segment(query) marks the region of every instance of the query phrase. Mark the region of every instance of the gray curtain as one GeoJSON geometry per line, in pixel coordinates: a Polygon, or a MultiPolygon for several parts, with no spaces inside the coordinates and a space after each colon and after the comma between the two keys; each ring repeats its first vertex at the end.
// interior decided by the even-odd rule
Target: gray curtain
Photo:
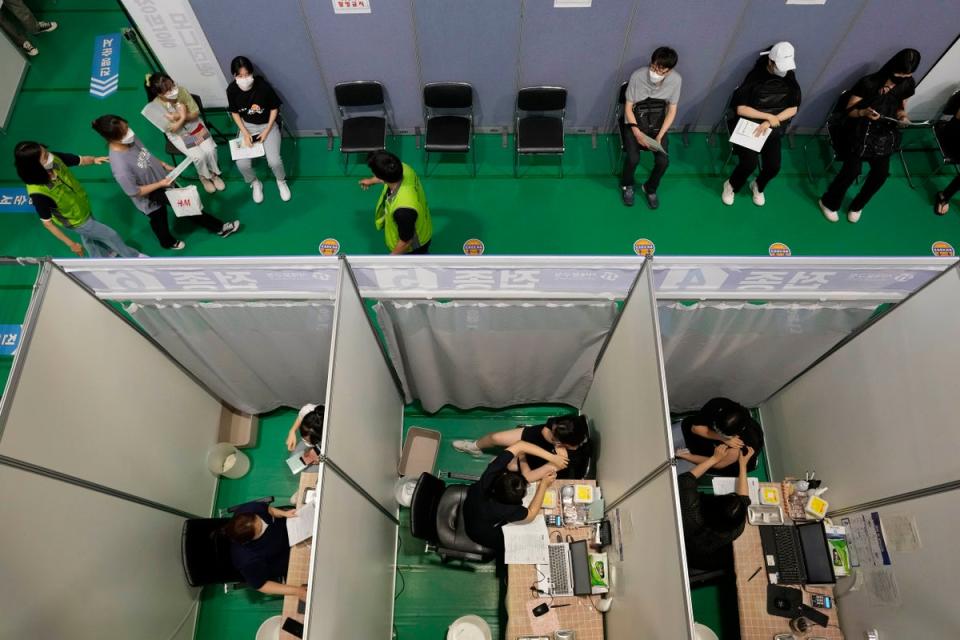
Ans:
{"type": "Polygon", "coordinates": [[[533,403],[563,403],[580,406],[592,381],[594,365],[600,349],[617,313],[615,302],[556,303],[546,302],[457,302],[383,301],[375,307],[378,322],[386,341],[390,357],[401,379],[407,401],[420,400],[426,410],[432,412],[447,404],[463,409],[478,407],[496,407],[533,403]]]}
{"type": "Polygon", "coordinates": [[[305,302],[270,301],[266,302],[249,302],[130,304],[126,309],[143,329],[165,348],[188,370],[233,407],[251,414],[265,413],[282,406],[298,408],[306,403],[323,403],[325,398],[334,306],[333,301],[305,302]]]}
{"type": "Polygon", "coordinates": [[[732,398],[748,407],[757,406],[872,316],[877,305],[856,302],[846,303],[760,304],[716,302],[702,302],[697,304],[659,303],[658,308],[668,393],[671,411],[679,412],[699,409],[710,398],[721,396],[732,398]]]}

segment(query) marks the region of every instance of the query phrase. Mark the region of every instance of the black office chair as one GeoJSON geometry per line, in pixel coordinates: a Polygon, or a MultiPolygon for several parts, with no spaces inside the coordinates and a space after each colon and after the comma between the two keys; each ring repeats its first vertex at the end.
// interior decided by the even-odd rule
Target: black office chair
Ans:
{"type": "Polygon", "coordinates": [[[563,178],[564,130],[564,122],[567,97],[567,89],[560,87],[541,86],[525,88],[518,91],[515,112],[515,128],[516,148],[514,170],[515,178],[519,175],[520,155],[558,155],[560,160],[560,177],[563,178]]]}
{"type": "MultiPolygon", "coordinates": [[[[231,542],[221,532],[223,526],[230,520],[227,516],[218,518],[189,519],[184,522],[181,534],[181,559],[187,583],[193,587],[197,587],[215,584],[224,584],[226,591],[229,585],[242,582],[243,578],[232,562],[230,550],[231,542]]],[[[271,496],[228,508],[227,512],[232,514],[242,505],[258,502],[270,505],[275,499],[271,496]]]]}
{"type": "Polygon", "coordinates": [[[426,84],[423,89],[424,116],[426,129],[424,149],[424,175],[428,174],[429,156],[430,152],[445,153],[469,153],[472,157],[472,173],[476,176],[476,153],[473,141],[473,89],[470,84],[459,82],[438,82],[426,84]]]}
{"type": "Polygon", "coordinates": [[[357,81],[336,84],[335,89],[335,97],[341,118],[341,131],[340,150],[344,157],[344,172],[347,174],[350,154],[371,152],[385,149],[388,123],[388,116],[383,85],[375,81],[357,81]],[[369,115],[372,111],[380,115],[369,115]]]}
{"type": "Polygon", "coordinates": [[[716,552],[717,556],[711,567],[704,568],[688,567],[688,576],[691,589],[711,585],[727,584],[733,586],[736,582],[735,566],[732,545],[727,545],[716,552]]]}
{"type": "MultiPolygon", "coordinates": [[[[200,117],[204,124],[209,130],[214,141],[220,144],[224,144],[228,142],[230,138],[215,126],[211,121],[206,111],[201,98],[195,94],[190,94],[197,105],[200,117]]],[[[173,145],[169,138],[165,136],[165,151],[171,158],[173,164],[178,164],[178,157],[185,155],[174,145],[173,145]]]]}
{"type": "Polygon", "coordinates": [[[462,509],[469,485],[458,484],[447,486],[443,481],[425,471],[420,477],[414,490],[411,501],[411,534],[415,537],[424,540],[433,545],[443,562],[455,559],[477,562],[487,562],[495,556],[494,551],[474,542],[466,535],[462,509]]]}

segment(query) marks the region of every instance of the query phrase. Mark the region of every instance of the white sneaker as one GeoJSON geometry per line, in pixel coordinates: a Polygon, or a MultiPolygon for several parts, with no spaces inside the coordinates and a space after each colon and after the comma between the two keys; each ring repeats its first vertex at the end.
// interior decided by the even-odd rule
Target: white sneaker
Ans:
{"type": "Polygon", "coordinates": [[[224,238],[229,236],[238,231],[240,227],[240,220],[233,220],[235,221],[228,222],[224,224],[219,232],[217,232],[217,235],[224,238]]]}
{"type": "Polygon", "coordinates": [[[475,440],[454,440],[451,444],[454,449],[460,452],[466,453],[476,457],[482,456],[483,454],[482,450],[478,448],[475,440]]]}
{"type": "Polygon", "coordinates": [[[251,183],[252,195],[253,201],[258,204],[263,202],[263,186],[261,180],[255,180],[251,183]]]}
{"type": "Polygon", "coordinates": [[[291,200],[291,192],[285,180],[282,181],[278,180],[277,185],[281,199],[281,200],[285,202],[291,200]]]}
{"type": "Polygon", "coordinates": [[[58,23],[50,21],[39,21],[37,24],[38,29],[35,33],[46,33],[54,31],[58,28],[58,23]]]}
{"type": "Polygon", "coordinates": [[[221,176],[216,174],[212,179],[212,183],[217,191],[221,191],[225,190],[226,186],[221,176]]]}
{"type": "Polygon", "coordinates": [[[170,249],[175,251],[179,251],[185,249],[186,245],[185,242],[181,241],[177,241],[170,249]]]}
{"type": "Polygon", "coordinates": [[[735,193],[728,180],[723,183],[723,188],[721,196],[721,199],[724,204],[729,206],[734,204],[735,193]]]}
{"type": "Polygon", "coordinates": [[[847,218],[849,223],[857,223],[862,215],[862,210],[858,211],[854,211],[850,210],[852,211],[848,211],[847,218]]]}
{"type": "Polygon", "coordinates": [[[756,181],[752,181],[750,185],[752,196],[753,203],[757,206],[765,206],[765,196],[763,192],[758,190],[757,186],[756,181]]]}
{"type": "Polygon", "coordinates": [[[38,55],[39,51],[31,42],[27,41],[23,43],[22,47],[24,51],[27,55],[32,57],[38,55]]]}
{"type": "Polygon", "coordinates": [[[201,177],[200,181],[204,189],[208,194],[212,194],[217,190],[213,181],[209,179],[201,177]]]}
{"type": "Polygon", "coordinates": [[[818,205],[824,217],[829,221],[834,223],[839,221],[839,217],[837,212],[829,209],[823,204],[822,200],[818,200],[818,205]]]}

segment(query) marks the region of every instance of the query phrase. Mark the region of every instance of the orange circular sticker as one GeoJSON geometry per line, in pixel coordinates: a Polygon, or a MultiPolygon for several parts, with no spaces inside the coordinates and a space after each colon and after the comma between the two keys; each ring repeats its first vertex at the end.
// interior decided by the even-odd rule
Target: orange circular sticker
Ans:
{"type": "Polygon", "coordinates": [[[768,247],[768,252],[771,257],[789,257],[792,255],[791,250],[785,243],[779,242],[775,242],[768,247]]]}
{"type": "Polygon", "coordinates": [[[470,256],[478,256],[483,255],[485,248],[485,244],[479,239],[471,238],[463,243],[463,254],[470,256]]]}
{"type": "Polygon", "coordinates": [[[633,250],[636,255],[643,256],[653,256],[655,252],[655,245],[651,240],[644,238],[638,238],[633,245],[633,250]]]}
{"type": "Polygon", "coordinates": [[[955,257],[956,253],[954,248],[950,243],[943,241],[937,241],[932,244],[931,250],[934,256],[939,257],[955,257]]]}
{"type": "Polygon", "coordinates": [[[324,256],[334,256],[338,254],[340,250],[340,244],[338,240],[334,238],[325,238],[319,245],[318,249],[320,254],[324,256]]]}

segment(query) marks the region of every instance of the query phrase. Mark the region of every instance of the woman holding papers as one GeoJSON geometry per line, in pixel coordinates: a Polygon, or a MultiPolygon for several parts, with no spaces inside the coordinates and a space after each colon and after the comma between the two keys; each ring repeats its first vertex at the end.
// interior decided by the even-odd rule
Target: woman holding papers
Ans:
{"type": "MultiPolygon", "coordinates": [[[[168,203],[165,192],[174,182],[167,174],[175,168],[159,160],[144,147],[126,121],[115,115],[104,115],[94,120],[91,127],[108,142],[109,157],[114,178],[138,209],[148,217],[152,229],[162,247],[166,249],[181,250],[187,245],[171,235],[168,223],[168,203]]],[[[207,213],[188,217],[192,222],[222,237],[227,237],[239,229],[239,220],[226,223],[207,213]]]]}
{"type": "Polygon", "coordinates": [[[223,533],[231,542],[231,561],[249,586],[263,593],[273,595],[291,595],[306,600],[306,586],[287,584],[277,581],[286,576],[289,562],[290,544],[287,528],[287,519],[297,517],[297,511],[277,509],[261,502],[251,502],[237,507],[233,515],[223,528],[223,533]]]}
{"type": "Polygon", "coordinates": [[[847,216],[848,222],[855,223],[860,219],[864,207],[883,185],[888,177],[890,157],[899,146],[900,138],[899,123],[909,121],[906,112],[906,100],[915,93],[916,84],[912,76],[920,61],[920,53],[913,49],[902,49],[877,72],[861,78],[852,88],[846,107],[845,125],[850,148],[841,168],[818,203],[823,216],[830,222],[839,222],[838,212],[847,191],[861,174],[864,160],[869,164],[870,170],[859,192],[850,204],[847,216]]]}
{"type": "Polygon", "coordinates": [[[760,173],[750,185],[754,204],[762,207],[765,203],[764,187],[780,172],[782,125],[796,115],[801,102],[801,90],[795,75],[796,66],[793,46],[788,42],[778,42],[761,56],[742,84],[735,90],[730,104],[738,118],[730,130],[737,131],[742,128],[739,119],[744,119],[759,126],[749,128],[755,138],[766,137],[759,151],[735,144],[734,150],[738,157],[738,163],[728,180],[723,185],[721,199],[724,204],[732,206],[735,196],[760,164],[760,173]]]}
{"type": "MultiPolygon", "coordinates": [[[[285,171],[281,154],[281,131],[274,132],[281,102],[273,88],[263,77],[254,75],[254,67],[251,61],[242,55],[232,59],[231,69],[234,79],[227,88],[228,109],[238,128],[242,147],[250,147],[259,142],[262,146],[262,152],[276,180],[281,200],[290,201],[291,193],[286,181],[285,171]]],[[[252,168],[252,158],[236,159],[237,166],[252,191],[252,197],[255,203],[263,202],[263,186],[252,168]]]]}
{"type": "Polygon", "coordinates": [[[141,112],[156,126],[162,130],[173,145],[183,154],[193,161],[205,190],[209,193],[226,189],[217,160],[217,148],[209,130],[200,119],[200,110],[195,100],[186,88],[178,86],[170,76],[162,73],[153,73],[148,79],[146,87],[148,97],[152,102],[141,112]]]}

